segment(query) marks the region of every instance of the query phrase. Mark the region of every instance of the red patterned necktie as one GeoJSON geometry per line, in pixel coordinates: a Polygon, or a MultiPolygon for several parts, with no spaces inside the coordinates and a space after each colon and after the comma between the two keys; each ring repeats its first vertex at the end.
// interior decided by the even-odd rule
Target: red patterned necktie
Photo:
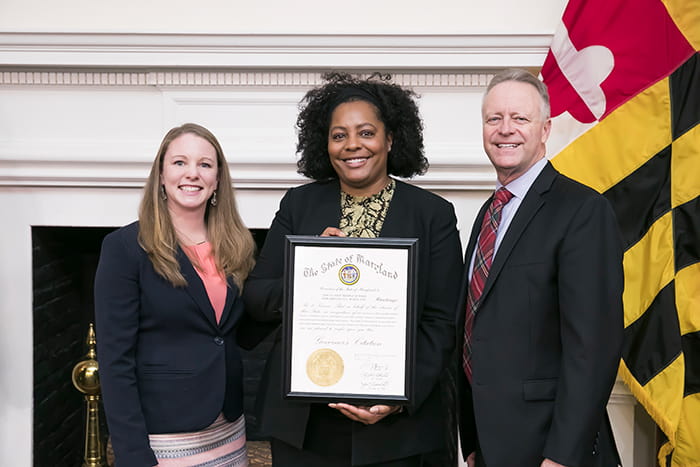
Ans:
{"type": "Polygon", "coordinates": [[[481,227],[467,298],[463,355],[463,367],[468,380],[472,382],[471,353],[471,335],[477,307],[487,279],[493,258],[496,237],[501,217],[501,209],[514,196],[504,186],[497,190],[484,218],[481,227]]]}

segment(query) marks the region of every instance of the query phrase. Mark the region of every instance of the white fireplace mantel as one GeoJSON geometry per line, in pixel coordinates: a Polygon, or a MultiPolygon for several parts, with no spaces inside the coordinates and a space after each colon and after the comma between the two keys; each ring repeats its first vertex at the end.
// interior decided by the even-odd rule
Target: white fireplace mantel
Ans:
{"type": "Polygon", "coordinates": [[[426,123],[426,145],[432,168],[420,182],[426,188],[446,190],[484,190],[493,185],[494,176],[478,142],[478,106],[482,92],[494,70],[514,65],[535,69],[543,62],[551,36],[542,34],[518,35],[361,35],[207,34],[0,33],[0,87],[7,91],[6,112],[0,112],[0,124],[5,120],[11,138],[0,136],[0,186],[66,186],[133,187],[143,184],[153,153],[153,135],[187,119],[205,120],[228,147],[236,146],[236,157],[230,157],[234,182],[241,188],[261,189],[282,188],[303,182],[295,171],[293,123],[298,102],[305,90],[322,82],[322,72],[337,69],[366,73],[377,70],[391,73],[394,82],[417,90],[426,123]],[[236,116],[244,112],[253,116],[232,129],[225,118],[210,123],[206,108],[236,116]],[[139,129],[129,128],[133,113],[153,118],[139,129]],[[100,121],[116,121],[121,132],[104,132],[100,121]],[[49,128],[55,121],[76,123],[60,133],[49,128]],[[285,114],[284,119],[268,120],[269,112],[285,114]],[[122,98],[134,100],[130,107],[122,106],[122,98]],[[158,123],[152,131],[141,131],[158,123]]]}
{"type": "Polygon", "coordinates": [[[540,67],[551,41],[551,34],[508,35],[502,34],[380,34],[217,34],[41,33],[0,33],[0,63],[11,66],[33,66],[147,68],[177,67],[240,68],[328,69],[333,68],[354,69],[449,69],[500,68],[508,66],[540,67]]]}

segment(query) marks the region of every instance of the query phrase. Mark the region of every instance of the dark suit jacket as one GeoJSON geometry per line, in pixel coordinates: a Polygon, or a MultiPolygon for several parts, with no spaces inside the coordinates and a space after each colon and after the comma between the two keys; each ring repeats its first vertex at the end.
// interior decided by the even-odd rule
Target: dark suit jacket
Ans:
{"type": "MultiPolygon", "coordinates": [[[[606,414],[606,404],[613,386],[621,354],[623,323],[622,300],[623,281],[622,262],[622,244],[614,214],[606,199],[592,190],[560,174],[548,162],[520,205],[496,253],[474,322],[472,344],[473,383],[470,387],[463,372],[459,372],[460,428],[464,456],[477,449],[479,461],[490,467],[536,467],[546,457],[568,466],[617,465],[617,454],[606,414]]],[[[475,221],[467,249],[459,312],[461,330],[464,324],[468,268],[489,199],[475,221]]]]}
{"type": "MultiPolygon", "coordinates": [[[[384,461],[439,449],[445,442],[445,425],[438,384],[439,376],[448,364],[454,344],[454,313],[462,267],[460,245],[453,206],[435,194],[398,181],[381,233],[382,237],[419,237],[419,271],[416,385],[416,405],[401,414],[390,415],[375,425],[365,426],[355,422],[352,434],[352,459],[355,464],[384,461]]],[[[281,202],[256,266],[246,282],[243,295],[247,311],[260,320],[279,321],[282,302],[283,253],[285,235],[319,235],[328,226],[338,226],[340,215],[340,190],[338,180],[325,183],[316,182],[289,190],[281,202]]],[[[263,433],[302,448],[310,407],[308,403],[285,401],[282,396],[282,367],[279,335],[265,369],[261,399],[261,429],[263,433]]]]}
{"type": "Polygon", "coordinates": [[[242,413],[242,365],[234,334],[234,328],[244,309],[238,288],[230,281],[223,314],[218,325],[203,283],[185,254],[180,249],[177,254],[181,270],[188,283],[187,287],[177,289],[156,273],[146,253],[137,243],[138,223],[133,223],[105,236],[95,280],[95,310],[99,371],[106,416],[118,467],[152,466],[157,463],[148,441],[148,434],[195,431],[209,426],[222,411],[228,420],[236,420],[242,413]]]}

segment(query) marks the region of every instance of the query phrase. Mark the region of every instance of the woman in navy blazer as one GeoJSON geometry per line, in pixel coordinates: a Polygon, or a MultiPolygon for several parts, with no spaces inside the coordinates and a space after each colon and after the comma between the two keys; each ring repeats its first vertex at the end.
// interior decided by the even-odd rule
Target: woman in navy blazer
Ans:
{"type": "Polygon", "coordinates": [[[162,142],[144,190],[138,221],[115,231],[104,239],[95,282],[95,305],[99,369],[105,410],[117,467],[166,466],[175,460],[192,465],[217,459],[216,466],[244,465],[246,456],[242,390],[242,365],[234,332],[243,312],[240,289],[253,264],[254,242],[238,214],[227,164],[220,145],[212,133],[199,125],[187,124],[169,130],[162,142]]]}
{"type": "Polygon", "coordinates": [[[460,245],[453,206],[442,198],[418,187],[393,179],[390,175],[409,177],[426,171],[427,161],[423,155],[422,126],[412,93],[381,79],[358,80],[343,74],[327,75],[328,83],[309,92],[297,122],[299,129],[299,172],[317,181],[288,191],[281,202],[256,265],[247,281],[243,297],[249,314],[262,321],[276,322],[281,319],[284,238],[288,234],[372,237],[414,237],[419,239],[417,308],[418,323],[415,376],[415,404],[405,407],[382,405],[363,407],[340,403],[316,404],[284,400],[282,393],[282,352],[278,333],[263,376],[263,388],[259,397],[261,431],[271,438],[273,467],[335,467],[362,465],[401,467],[426,465],[431,455],[447,446],[447,412],[442,400],[439,380],[450,359],[455,333],[454,315],[462,266],[460,245]]]}

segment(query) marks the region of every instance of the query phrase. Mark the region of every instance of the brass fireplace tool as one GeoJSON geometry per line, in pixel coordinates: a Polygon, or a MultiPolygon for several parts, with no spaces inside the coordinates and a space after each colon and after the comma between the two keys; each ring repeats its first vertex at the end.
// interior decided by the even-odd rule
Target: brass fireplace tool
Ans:
{"type": "Polygon", "coordinates": [[[72,380],[75,387],[80,391],[85,394],[86,418],[84,461],[81,467],[104,467],[106,464],[104,460],[102,444],[100,435],[99,416],[100,385],[98,371],[98,363],[96,359],[96,338],[92,322],[89,327],[87,339],[88,352],[85,359],[75,365],[72,374],[72,380]]]}

